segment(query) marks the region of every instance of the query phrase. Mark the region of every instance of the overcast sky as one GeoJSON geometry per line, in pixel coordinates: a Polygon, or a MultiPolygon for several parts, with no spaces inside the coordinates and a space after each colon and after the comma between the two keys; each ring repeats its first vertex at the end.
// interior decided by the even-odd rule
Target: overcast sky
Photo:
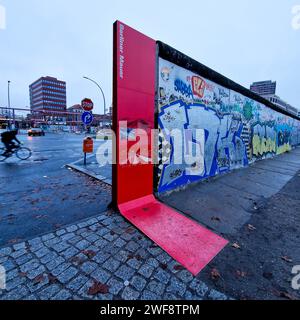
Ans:
{"type": "Polygon", "coordinates": [[[6,30],[0,30],[0,106],[7,106],[7,80],[11,80],[11,94],[12,106],[19,107],[29,106],[29,98],[28,85],[39,77],[49,75],[66,81],[68,106],[79,103],[84,96],[94,99],[97,113],[103,111],[102,98],[96,86],[81,77],[85,75],[97,80],[103,88],[110,106],[112,98],[112,23],[118,19],[151,37],[164,42],[170,45],[237,82],[247,87],[254,81],[263,80],[277,80],[277,94],[296,107],[300,108],[300,30],[294,30],[291,25],[293,5],[300,4],[300,0],[209,0],[137,1],[95,0],[0,0],[0,4],[6,8],[6,30]]]}

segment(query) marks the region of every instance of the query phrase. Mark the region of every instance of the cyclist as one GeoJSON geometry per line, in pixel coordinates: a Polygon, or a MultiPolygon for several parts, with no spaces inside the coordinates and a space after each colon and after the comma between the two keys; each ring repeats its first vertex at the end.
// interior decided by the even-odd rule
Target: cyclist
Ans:
{"type": "Polygon", "coordinates": [[[5,146],[6,150],[3,155],[5,156],[10,154],[15,147],[16,149],[17,145],[13,142],[15,141],[20,145],[21,143],[17,138],[18,131],[16,130],[9,130],[11,131],[6,131],[1,134],[1,140],[2,142],[5,146]]]}

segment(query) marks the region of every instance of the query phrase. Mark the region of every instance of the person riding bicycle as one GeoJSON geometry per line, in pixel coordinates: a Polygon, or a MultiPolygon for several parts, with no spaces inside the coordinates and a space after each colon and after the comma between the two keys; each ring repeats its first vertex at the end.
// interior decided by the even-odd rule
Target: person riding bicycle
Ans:
{"type": "Polygon", "coordinates": [[[11,153],[13,149],[17,147],[17,145],[13,142],[15,141],[20,145],[21,143],[17,138],[18,131],[16,130],[9,130],[11,131],[6,131],[1,134],[1,140],[4,145],[5,145],[6,150],[3,155],[7,155],[11,153]]]}

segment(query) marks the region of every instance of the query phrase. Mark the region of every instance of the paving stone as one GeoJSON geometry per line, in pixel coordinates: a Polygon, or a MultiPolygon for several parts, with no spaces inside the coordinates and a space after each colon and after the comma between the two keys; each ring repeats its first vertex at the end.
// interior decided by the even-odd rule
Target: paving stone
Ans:
{"type": "Polygon", "coordinates": [[[111,258],[107,260],[103,265],[104,268],[113,273],[114,272],[118,269],[121,263],[117,260],[113,258],[111,258]]]}
{"type": "Polygon", "coordinates": [[[147,249],[150,254],[154,256],[158,256],[159,255],[163,252],[161,248],[157,246],[151,245],[153,246],[148,247],[147,249]]]}
{"type": "Polygon", "coordinates": [[[122,239],[126,241],[130,241],[133,237],[133,235],[128,233],[123,233],[121,236],[122,239]]]}
{"type": "Polygon", "coordinates": [[[89,279],[85,276],[84,275],[80,275],[76,277],[66,285],[66,288],[71,289],[69,290],[75,291],[79,290],[89,279]]]}
{"type": "Polygon", "coordinates": [[[42,242],[38,242],[38,243],[30,245],[29,248],[30,251],[34,253],[35,252],[44,247],[44,243],[42,242]]]}
{"type": "Polygon", "coordinates": [[[87,221],[85,221],[77,224],[78,228],[82,229],[88,226],[88,225],[87,221]]]}
{"type": "Polygon", "coordinates": [[[66,241],[71,239],[75,237],[76,236],[75,233],[71,232],[72,233],[67,233],[63,235],[60,237],[62,241],[66,241]]]}
{"type": "Polygon", "coordinates": [[[97,223],[88,227],[88,229],[94,232],[96,232],[101,226],[98,222],[97,223]]]}
{"type": "Polygon", "coordinates": [[[101,221],[101,223],[106,226],[112,225],[110,224],[113,222],[112,218],[107,218],[101,221]]]}
{"type": "Polygon", "coordinates": [[[102,249],[104,252],[108,253],[112,256],[114,256],[118,254],[119,248],[114,247],[112,243],[109,243],[107,246],[102,249]]]}
{"type": "Polygon", "coordinates": [[[36,296],[32,294],[33,295],[31,295],[24,297],[24,299],[22,300],[27,301],[36,301],[37,300],[36,296]]]}
{"type": "Polygon", "coordinates": [[[136,259],[137,258],[131,258],[133,259],[129,259],[127,262],[128,265],[133,268],[137,270],[140,268],[143,262],[136,259]]]}
{"type": "Polygon", "coordinates": [[[207,285],[203,282],[195,278],[191,283],[189,286],[192,290],[196,291],[197,295],[203,298],[208,291],[208,289],[207,285]]]}
{"type": "Polygon", "coordinates": [[[59,230],[55,232],[57,233],[54,233],[58,236],[61,236],[65,234],[66,232],[66,230],[62,229],[59,230]]]}
{"type": "Polygon", "coordinates": [[[1,248],[0,251],[0,256],[6,256],[10,255],[12,251],[11,247],[4,247],[6,248],[1,248]]]}
{"type": "MultiPolygon", "coordinates": [[[[16,289],[9,292],[3,298],[6,300],[20,300],[26,296],[27,296],[29,292],[27,288],[24,286],[18,286],[16,289]]],[[[1,296],[0,298],[1,300],[1,296]]]]}
{"type": "Polygon", "coordinates": [[[33,293],[38,291],[45,286],[49,284],[49,279],[47,274],[42,274],[39,280],[38,278],[38,281],[31,281],[27,283],[27,286],[30,292],[33,293]]]}
{"type": "Polygon", "coordinates": [[[93,272],[97,267],[98,265],[94,262],[89,261],[84,263],[83,263],[80,268],[84,273],[89,274],[93,272]]]}
{"type": "Polygon", "coordinates": [[[82,240],[75,245],[79,250],[83,250],[87,248],[90,244],[89,242],[85,240],[82,240]]]}
{"type": "Polygon", "coordinates": [[[147,259],[146,263],[147,261],[147,265],[148,264],[151,266],[155,268],[159,267],[160,263],[154,258],[150,257],[152,258],[147,259]]]}
{"type": "Polygon", "coordinates": [[[76,236],[72,238],[67,241],[69,243],[73,245],[81,241],[82,240],[83,240],[81,236],[76,236]]]}
{"type": "Polygon", "coordinates": [[[119,238],[115,240],[113,244],[114,244],[115,247],[119,248],[123,247],[126,243],[123,239],[119,238]]]}
{"type": "Polygon", "coordinates": [[[74,232],[78,230],[78,227],[76,225],[72,225],[66,228],[67,233],[68,232],[74,232]]]}
{"type": "Polygon", "coordinates": [[[53,233],[52,233],[42,236],[42,241],[47,241],[52,239],[56,237],[55,236],[53,233]]]}
{"type": "Polygon", "coordinates": [[[57,276],[57,279],[60,283],[65,284],[71,280],[78,272],[78,270],[77,269],[73,267],[70,267],[64,271],[57,276]]]}
{"type": "Polygon", "coordinates": [[[159,282],[163,282],[161,283],[167,284],[170,278],[170,274],[167,272],[160,268],[158,268],[156,272],[154,274],[154,278],[158,280],[159,282]]]}
{"type": "Polygon", "coordinates": [[[102,215],[101,215],[96,218],[98,222],[99,221],[100,222],[106,219],[108,217],[104,214],[102,215]]]}
{"type": "Polygon", "coordinates": [[[51,273],[55,276],[57,277],[59,275],[63,272],[72,265],[69,263],[64,263],[62,264],[61,264],[57,267],[53,269],[51,273]]]}
{"type": "Polygon", "coordinates": [[[125,300],[137,300],[139,298],[140,294],[139,292],[129,287],[126,287],[123,292],[122,294],[122,298],[125,300]]]}
{"type": "Polygon", "coordinates": [[[184,299],[187,300],[193,300],[200,301],[204,299],[200,297],[191,293],[191,291],[187,290],[184,296],[184,299]]]}
{"type": "Polygon", "coordinates": [[[171,293],[166,293],[163,298],[163,300],[180,300],[178,297],[171,293]]]}
{"type": "Polygon", "coordinates": [[[61,301],[64,301],[72,298],[72,293],[69,291],[64,289],[57,293],[53,298],[52,296],[51,300],[61,301]]]}
{"type": "Polygon", "coordinates": [[[185,270],[180,270],[182,271],[178,272],[177,277],[183,281],[183,282],[187,283],[191,282],[194,278],[193,273],[192,275],[189,271],[185,270]]]}
{"type": "Polygon", "coordinates": [[[94,282],[91,278],[90,280],[87,281],[80,289],[77,293],[80,297],[81,296],[86,299],[94,299],[95,297],[91,295],[88,295],[88,290],[93,286],[94,282]]]}
{"type": "Polygon", "coordinates": [[[6,282],[7,282],[13,279],[18,276],[19,276],[19,272],[18,268],[16,268],[6,273],[6,282]]]}
{"type": "Polygon", "coordinates": [[[140,247],[139,244],[133,241],[131,241],[125,246],[126,250],[127,250],[131,252],[136,252],[139,248],[140,247]]]}
{"type": "Polygon", "coordinates": [[[33,255],[29,253],[24,255],[23,255],[15,260],[16,264],[19,265],[19,266],[24,264],[30,260],[34,259],[33,258],[33,255]]]}
{"type": "Polygon", "coordinates": [[[139,256],[143,259],[146,260],[148,258],[149,254],[145,249],[141,248],[136,252],[136,254],[134,255],[139,256]]]}
{"type": "Polygon", "coordinates": [[[116,278],[111,278],[108,282],[107,284],[109,288],[109,292],[114,295],[118,295],[120,291],[121,291],[124,286],[124,283],[121,282],[115,279],[116,278]]]}
{"type": "Polygon", "coordinates": [[[19,277],[21,276],[14,278],[10,281],[9,280],[6,284],[6,289],[8,292],[11,291],[16,288],[23,284],[26,280],[24,277],[19,277]]]}
{"type": "Polygon", "coordinates": [[[227,296],[216,290],[213,289],[209,292],[208,297],[209,299],[216,300],[227,300],[227,296]]]}
{"type": "Polygon", "coordinates": [[[135,272],[135,270],[125,265],[122,265],[115,273],[115,275],[125,281],[127,280],[128,281],[131,279],[135,272]]]}
{"type": "Polygon", "coordinates": [[[23,249],[26,249],[26,246],[25,242],[21,242],[23,243],[20,243],[13,245],[13,249],[16,251],[23,249]]]}
{"type": "Polygon", "coordinates": [[[65,258],[64,260],[63,258],[59,256],[52,260],[47,263],[46,262],[46,267],[51,271],[55,268],[59,266],[60,265],[65,262],[65,258]]]}
{"type": "Polygon", "coordinates": [[[154,280],[152,280],[152,282],[151,280],[147,286],[147,289],[156,294],[160,296],[163,295],[163,294],[165,290],[165,285],[161,283],[154,280]]]}
{"type": "Polygon", "coordinates": [[[58,257],[57,253],[50,251],[46,256],[42,257],[40,261],[41,261],[41,263],[45,264],[57,258],[58,257]]]}
{"type": "Polygon", "coordinates": [[[156,258],[159,262],[164,264],[168,264],[169,261],[173,259],[165,252],[161,254],[156,257],[156,258]]]}
{"type": "Polygon", "coordinates": [[[35,255],[39,258],[41,258],[46,255],[50,253],[51,252],[48,248],[44,247],[41,247],[37,252],[36,250],[35,255]]]}
{"type": "Polygon", "coordinates": [[[95,279],[95,280],[100,282],[104,284],[105,283],[111,278],[111,274],[110,274],[106,271],[99,267],[91,274],[91,277],[95,279]]]}
{"type": "Polygon", "coordinates": [[[108,233],[104,235],[103,238],[109,241],[110,242],[111,242],[117,239],[118,237],[118,235],[109,233],[108,233]]]}
{"type": "Polygon", "coordinates": [[[28,242],[30,246],[35,246],[42,243],[41,239],[40,237],[36,237],[36,238],[29,240],[28,242]]]}
{"type": "Polygon", "coordinates": [[[59,253],[65,250],[70,247],[70,244],[69,244],[65,242],[61,242],[59,243],[58,243],[52,246],[52,247],[55,251],[59,253]]]}
{"type": "Polygon", "coordinates": [[[150,278],[155,268],[152,266],[147,264],[143,264],[145,265],[142,265],[138,272],[140,274],[147,278],[150,278]]]}
{"type": "Polygon", "coordinates": [[[69,258],[73,257],[80,252],[79,250],[73,247],[71,247],[67,249],[60,254],[66,259],[71,259],[69,258]]]}
{"type": "Polygon", "coordinates": [[[144,290],[141,297],[141,300],[162,300],[161,296],[159,296],[152,292],[147,290],[144,290]]]}
{"type": "Polygon", "coordinates": [[[117,255],[114,257],[118,260],[123,263],[127,261],[129,258],[130,252],[124,250],[120,250],[122,251],[119,251],[117,255]]]}
{"type": "Polygon", "coordinates": [[[96,246],[101,249],[105,247],[107,245],[108,245],[109,242],[103,239],[101,239],[97,241],[93,244],[96,246]]]}
{"type": "Polygon", "coordinates": [[[59,237],[56,237],[52,239],[44,242],[45,245],[51,248],[55,245],[59,243],[61,241],[59,237]]]}
{"type": "Polygon", "coordinates": [[[60,291],[60,287],[56,284],[52,284],[44,289],[40,292],[39,291],[38,295],[41,300],[48,300],[52,298],[54,296],[60,291]]]}
{"type": "Polygon", "coordinates": [[[110,232],[111,231],[107,228],[103,227],[97,231],[96,234],[102,237],[103,236],[110,232]]]}
{"type": "Polygon", "coordinates": [[[14,269],[16,266],[14,263],[14,262],[9,259],[7,260],[2,263],[2,267],[4,267],[6,271],[6,272],[10,272],[9,271],[14,269]]]}
{"type": "Polygon", "coordinates": [[[33,259],[20,266],[20,268],[21,272],[26,273],[29,271],[33,270],[39,267],[40,266],[40,262],[37,259],[33,259]]]}
{"type": "Polygon", "coordinates": [[[134,276],[130,282],[133,287],[139,291],[142,291],[145,287],[147,282],[143,277],[139,276],[134,276]]]}
{"type": "Polygon", "coordinates": [[[27,277],[31,280],[35,279],[36,277],[41,275],[42,274],[46,271],[45,267],[42,265],[39,266],[39,267],[33,270],[28,271],[27,273],[27,277]]]}
{"type": "Polygon", "coordinates": [[[97,256],[94,256],[92,260],[98,263],[99,264],[101,264],[107,260],[110,256],[108,253],[104,253],[100,252],[95,255],[97,256]]]}
{"type": "Polygon", "coordinates": [[[184,294],[186,290],[186,285],[182,282],[176,278],[174,277],[172,277],[170,283],[170,284],[166,289],[166,291],[175,294],[177,294],[182,297],[184,294]]]}
{"type": "Polygon", "coordinates": [[[99,236],[95,234],[93,234],[89,235],[87,238],[86,236],[86,240],[90,242],[91,243],[93,243],[99,240],[99,236]]]}
{"type": "Polygon", "coordinates": [[[25,249],[21,249],[17,251],[15,251],[10,254],[11,258],[16,259],[19,257],[20,257],[25,254],[29,252],[25,249]]]}

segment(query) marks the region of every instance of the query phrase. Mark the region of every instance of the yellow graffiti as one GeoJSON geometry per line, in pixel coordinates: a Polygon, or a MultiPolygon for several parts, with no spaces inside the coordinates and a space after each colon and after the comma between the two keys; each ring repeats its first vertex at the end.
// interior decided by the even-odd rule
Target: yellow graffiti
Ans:
{"type": "Polygon", "coordinates": [[[254,135],[252,140],[253,148],[253,155],[256,156],[261,156],[267,153],[275,153],[276,151],[276,141],[275,141],[270,138],[261,138],[257,135],[254,135]]]}
{"type": "Polygon", "coordinates": [[[290,151],[292,148],[289,143],[285,143],[284,145],[278,147],[277,150],[277,155],[290,151]]]}

